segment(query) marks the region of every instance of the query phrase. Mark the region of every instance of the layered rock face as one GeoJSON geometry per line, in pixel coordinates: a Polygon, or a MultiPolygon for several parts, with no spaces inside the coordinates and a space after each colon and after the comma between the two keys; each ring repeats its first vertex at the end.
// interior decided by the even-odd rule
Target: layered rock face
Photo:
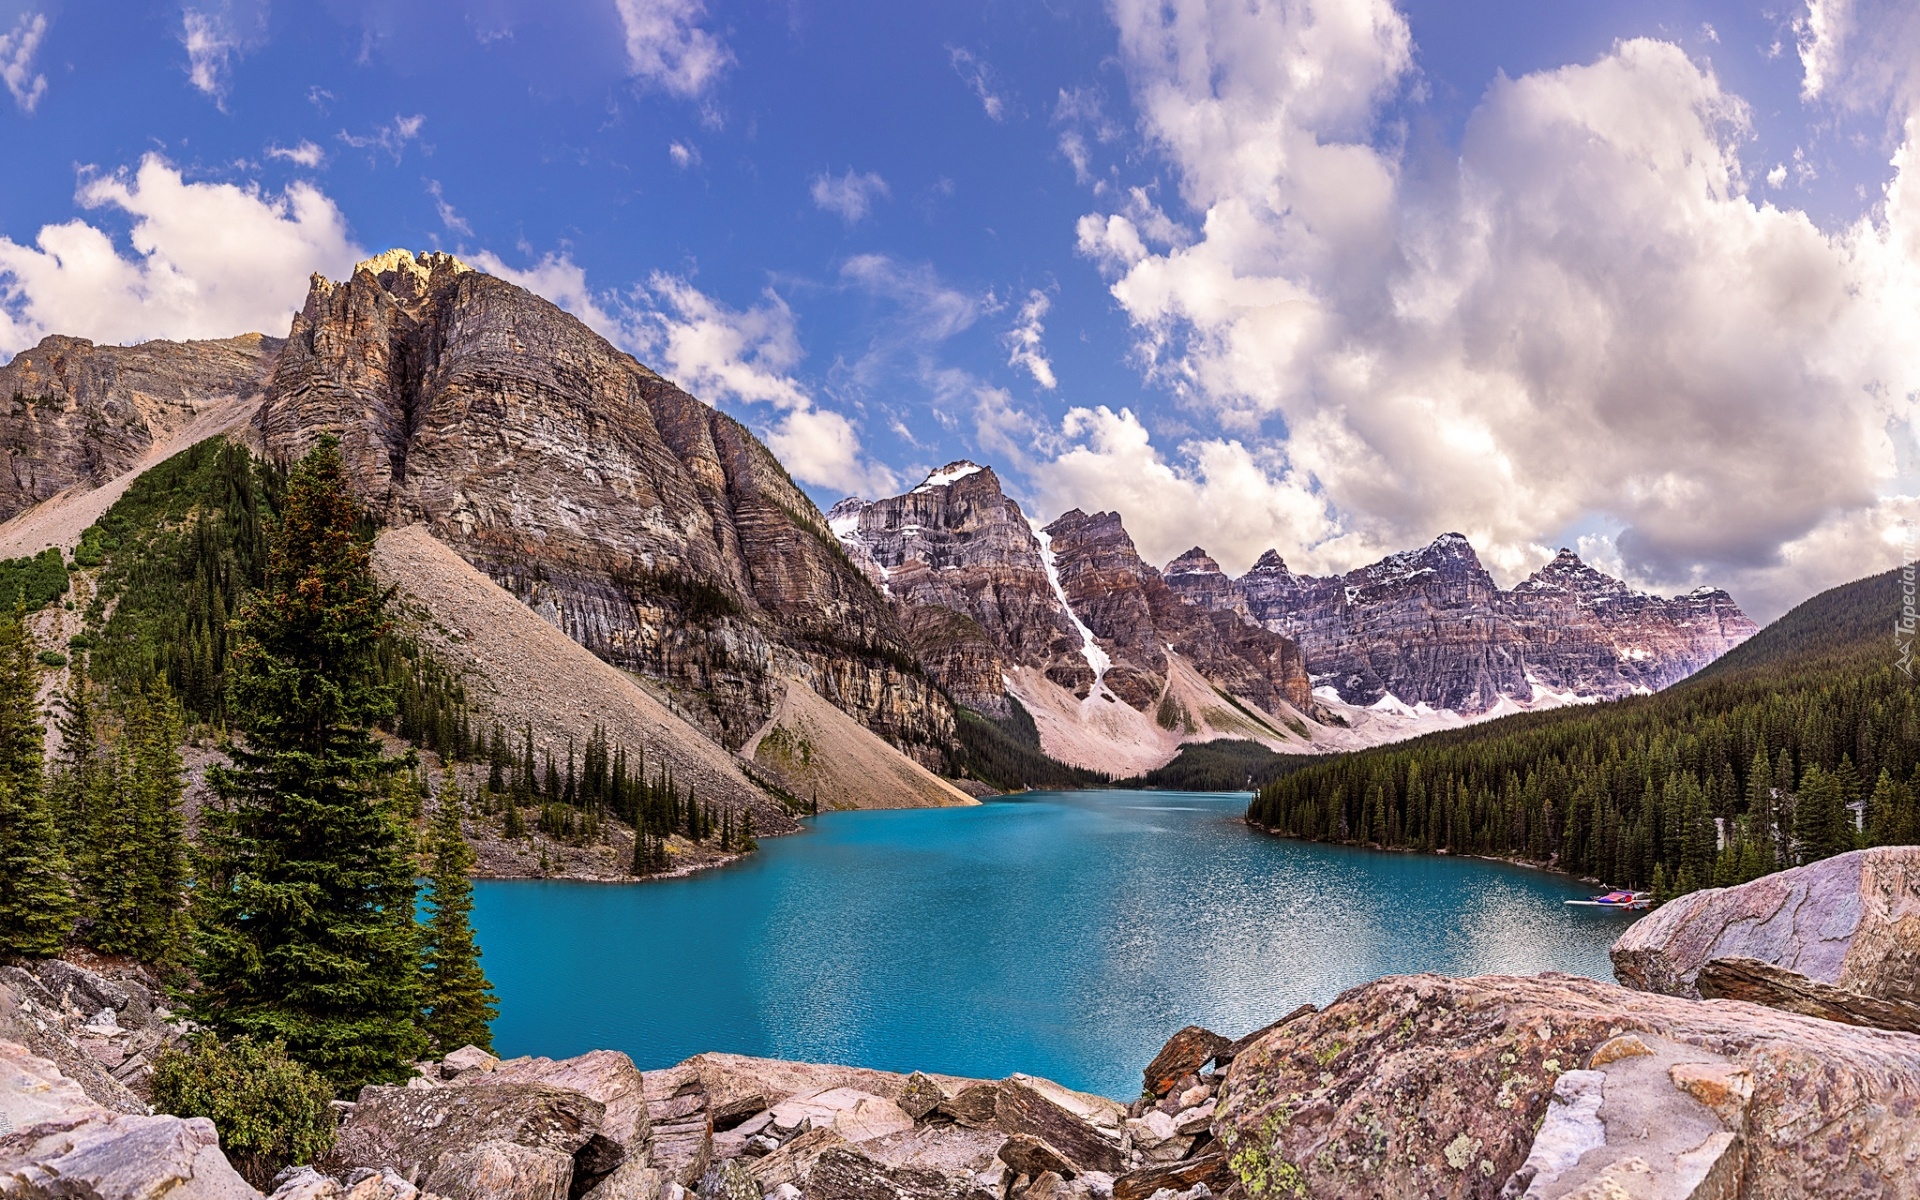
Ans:
{"type": "Polygon", "coordinates": [[[84,339],[51,335],[0,369],[0,448],[8,462],[0,477],[0,521],[69,487],[91,487],[107,482],[132,466],[145,452],[185,428],[210,400],[257,393],[279,347],[279,340],[253,334],[215,341],[151,342],[131,347],[99,346],[84,339]]]}
{"type": "Polygon", "coordinates": [[[906,495],[875,501],[846,500],[832,510],[833,526],[854,561],[862,565],[902,610],[922,659],[957,700],[990,713],[1002,706],[1002,678],[1008,666],[1039,668],[1049,680],[1082,699],[1099,690],[1141,711],[1152,711],[1168,687],[1168,644],[1213,685],[1274,712],[1282,700],[1306,711],[1311,705],[1311,687],[1295,644],[1228,611],[1216,612],[1186,601],[1141,560],[1117,513],[1067,513],[1037,535],[991,469],[964,460],[939,469],[906,495]],[[1081,623],[1095,640],[1091,653],[1081,623]]]}
{"type": "Polygon", "coordinates": [[[257,425],[270,454],[292,458],[325,433],[339,437],[357,489],[390,523],[418,522],[581,644],[617,665],[662,679],[685,693],[690,712],[729,747],[737,747],[766,719],[785,677],[795,677],[922,761],[937,761],[952,735],[952,710],[913,660],[903,625],[840,550],[824,518],[748,430],[641,366],[555,306],[507,282],[472,271],[449,256],[394,251],[360,265],[347,282],[316,277],[272,376],[257,425]]]}
{"type": "Polygon", "coordinates": [[[845,500],[829,514],[835,533],[905,613],[917,653],[957,700],[984,712],[1003,706],[1001,677],[1007,664],[1040,666],[1060,685],[1084,694],[1093,681],[1081,637],[1049,580],[1040,543],[1015,501],[1005,495],[993,470],[963,460],[942,468],[907,494],[871,502],[845,500]]]}
{"type": "Polygon", "coordinates": [[[1113,661],[1102,680],[1123,702],[1144,711],[1157,702],[1167,681],[1169,646],[1217,687],[1271,711],[1278,711],[1282,701],[1303,712],[1312,710],[1311,684],[1298,645],[1290,638],[1252,624],[1232,609],[1211,609],[1190,601],[1156,570],[1141,559],[1117,512],[1087,515],[1076,508],[1046,527],[1058,575],[1070,605],[1097,637],[1113,661]]]}
{"type": "Polygon", "coordinates": [[[1509,592],[1500,589],[1463,536],[1448,533],[1421,550],[1397,554],[1343,576],[1321,577],[1294,574],[1275,551],[1267,551],[1241,579],[1228,579],[1198,547],[1168,567],[1167,583],[1196,605],[1244,614],[1265,627],[1297,640],[1318,685],[1331,687],[1349,704],[1371,705],[1385,698],[1468,714],[1484,713],[1508,699],[1525,704],[1573,698],[1609,698],[1660,688],[1690,675],[1758,630],[1724,591],[1704,588],[1671,600],[1643,594],[1589,567],[1568,549],[1509,592]]]}
{"type": "Polygon", "coordinates": [[[1920,1032],[1920,847],[1882,847],[1846,853],[1730,888],[1696,891],[1663,906],[1631,927],[1610,951],[1616,975],[1627,986],[1677,996],[1742,999],[1832,1020],[1920,1032]]]}

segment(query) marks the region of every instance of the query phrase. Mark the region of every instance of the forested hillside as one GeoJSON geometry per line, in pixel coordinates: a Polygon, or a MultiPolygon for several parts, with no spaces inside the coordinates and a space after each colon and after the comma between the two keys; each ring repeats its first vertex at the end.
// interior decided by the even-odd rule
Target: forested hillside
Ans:
{"type": "Polygon", "coordinates": [[[1836,588],[1805,602],[1702,674],[1659,694],[1579,709],[1524,715],[1322,763],[1269,784],[1249,806],[1248,821],[1273,832],[1310,839],[1528,859],[1620,885],[1651,888],[1661,896],[1744,881],[1773,870],[1865,845],[1910,843],[1920,838],[1915,796],[1920,787],[1920,712],[1893,633],[1903,597],[1897,570],[1836,588]]]}

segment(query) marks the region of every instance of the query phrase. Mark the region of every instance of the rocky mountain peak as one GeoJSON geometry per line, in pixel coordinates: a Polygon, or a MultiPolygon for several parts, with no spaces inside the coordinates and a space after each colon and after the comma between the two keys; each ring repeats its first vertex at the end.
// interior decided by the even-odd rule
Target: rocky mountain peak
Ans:
{"type": "Polygon", "coordinates": [[[992,485],[995,491],[999,491],[999,484],[991,469],[964,459],[952,462],[930,473],[924,481],[913,489],[913,493],[922,493],[951,485],[963,479],[983,473],[991,478],[992,485]]]}
{"type": "Polygon", "coordinates": [[[355,491],[391,524],[418,523],[577,642],[622,668],[669,682],[701,726],[730,748],[740,745],[766,720],[794,678],[908,752],[935,762],[952,729],[952,711],[912,660],[905,631],[884,601],[833,546],[826,519],[749,430],[646,369],[559,307],[507,281],[472,270],[451,256],[397,250],[365,262],[342,284],[316,277],[277,362],[257,424],[269,455],[294,458],[323,433],[337,434],[355,491]]]}
{"type": "Polygon", "coordinates": [[[1169,562],[1163,573],[1165,576],[1184,575],[1224,575],[1219,565],[1203,548],[1196,546],[1169,562]]]}
{"type": "Polygon", "coordinates": [[[474,269],[452,255],[441,252],[423,251],[418,253],[402,248],[394,248],[356,264],[350,277],[356,278],[364,271],[384,289],[398,298],[410,300],[426,296],[446,281],[461,274],[473,274],[474,269]]]}
{"type": "Polygon", "coordinates": [[[1261,554],[1249,571],[1247,575],[1291,575],[1291,572],[1281,555],[1274,549],[1269,549],[1261,554]]]}
{"type": "Polygon", "coordinates": [[[1582,599],[1623,598],[1633,593],[1625,583],[1586,564],[1572,549],[1561,548],[1555,558],[1515,586],[1515,594],[1558,592],[1582,599]]]}

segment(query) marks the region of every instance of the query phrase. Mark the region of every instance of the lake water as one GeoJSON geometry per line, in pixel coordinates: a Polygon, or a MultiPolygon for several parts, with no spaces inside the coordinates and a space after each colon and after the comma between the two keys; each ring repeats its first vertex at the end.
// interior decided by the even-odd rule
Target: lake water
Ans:
{"type": "Polygon", "coordinates": [[[1106,791],[1026,794],[973,808],[824,814],[803,834],[768,840],[744,864],[679,880],[630,885],[553,882],[479,882],[474,922],[502,1008],[494,1036],[502,1054],[572,1055],[598,1046],[624,1050],[646,1069],[710,1050],[990,1078],[1022,1070],[1121,1099],[1138,1094],[1141,1069],[1173,1030],[1194,1022],[1233,1037],[1380,975],[1424,971],[1462,975],[1556,970],[1610,979],[1606,949],[1633,918],[1562,903],[1593,890],[1553,874],[1475,860],[1318,846],[1255,834],[1240,822],[1247,796],[1106,791]]]}

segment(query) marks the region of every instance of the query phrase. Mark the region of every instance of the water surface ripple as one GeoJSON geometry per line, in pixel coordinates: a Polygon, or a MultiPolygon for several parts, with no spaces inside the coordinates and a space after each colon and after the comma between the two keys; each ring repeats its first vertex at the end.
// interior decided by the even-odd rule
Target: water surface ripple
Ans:
{"type": "Polygon", "coordinates": [[[1559,876],[1485,861],[1310,845],[1252,833],[1239,821],[1247,796],[1106,791],[1028,794],[967,809],[824,814],[807,833],[768,841],[745,864],[680,880],[631,886],[559,882],[480,882],[474,921],[503,1012],[494,1030],[501,1053],[567,1055],[602,1046],[624,1050],[649,1069],[707,1050],[989,1077],[1024,1071],[1125,1100],[1138,1093],[1141,1069],[1171,1031],[1193,1022],[1233,1036],[1380,975],[1424,971],[1461,975],[1559,970],[1610,980],[1606,948],[1632,918],[1562,903],[1592,890],[1559,876]]]}

